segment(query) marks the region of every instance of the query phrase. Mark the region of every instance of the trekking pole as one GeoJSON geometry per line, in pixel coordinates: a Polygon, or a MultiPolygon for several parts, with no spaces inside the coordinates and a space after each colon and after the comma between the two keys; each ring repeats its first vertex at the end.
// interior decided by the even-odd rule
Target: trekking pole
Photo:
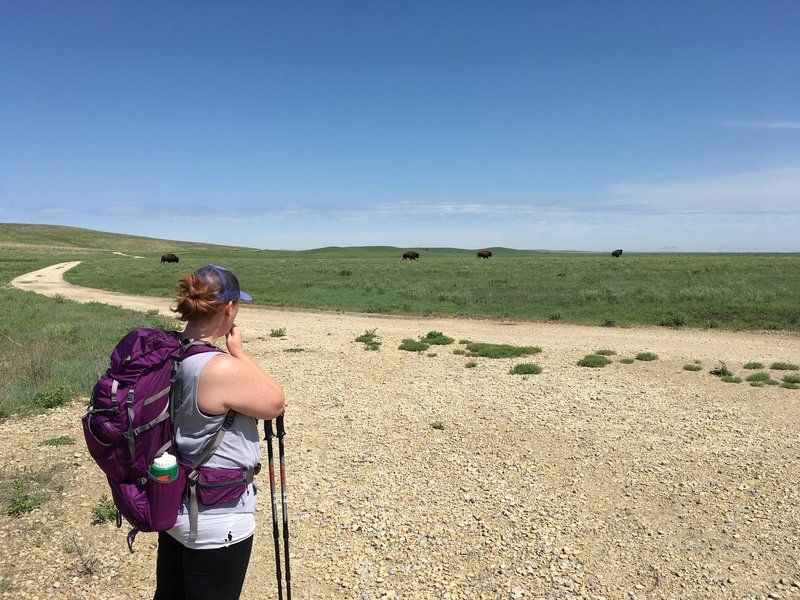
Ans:
{"type": "MultiPolygon", "coordinates": [[[[272,517],[273,533],[278,591],[278,596],[279,600],[283,600],[283,595],[281,579],[281,568],[277,511],[276,489],[274,469],[272,439],[274,435],[272,424],[272,420],[265,420],[264,424],[265,438],[267,442],[268,461],[272,511],[272,517]]],[[[282,445],[279,438],[279,445],[282,445]]]]}
{"type": "Polygon", "coordinates": [[[284,422],[284,417],[282,413],[276,420],[277,435],[279,448],[279,458],[281,489],[283,529],[284,553],[286,581],[287,600],[291,600],[291,582],[290,565],[289,542],[286,480],[285,453],[283,439],[285,435],[284,422]]]}

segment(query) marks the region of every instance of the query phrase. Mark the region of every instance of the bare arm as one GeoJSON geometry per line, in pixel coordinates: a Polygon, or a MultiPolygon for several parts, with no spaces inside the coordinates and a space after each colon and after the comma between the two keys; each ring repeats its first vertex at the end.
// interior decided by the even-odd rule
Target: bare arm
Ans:
{"type": "Polygon", "coordinates": [[[235,324],[226,336],[226,344],[230,355],[220,355],[212,359],[205,368],[201,377],[198,395],[198,407],[207,414],[222,414],[231,409],[254,418],[273,419],[285,411],[286,403],[284,394],[279,384],[245,353],[242,343],[241,331],[235,324]]]}

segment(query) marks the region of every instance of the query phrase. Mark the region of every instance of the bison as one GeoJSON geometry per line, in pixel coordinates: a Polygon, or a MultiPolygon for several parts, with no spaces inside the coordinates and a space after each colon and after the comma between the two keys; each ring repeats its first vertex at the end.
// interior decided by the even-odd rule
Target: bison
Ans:
{"type": "Polygon", "coordinates": [[[616,249],[611,252],[611,254],[612,256],[618,258],[622,255],[623,251],[622,249],[616,249]]]}
{"type": "Polygon", "coordinates": [[[412,251],[408,251],[403,254],[402,259],[405,260],[417,260],[420,256],[418,252],[412,251]]]}
{"type": "Polygon", "coordinates": [[[161,257],[161,263],[178,263],[179,261],[179,257],[172,253],[166,253],[168,254],[163,254],[161,257]]]}
{"type": "Polygon", "coordinates": [[[486,250],[482,251],[477,252],[477,258],[482,258],[487,259],[491,257],[493,252],[486,250]]]}

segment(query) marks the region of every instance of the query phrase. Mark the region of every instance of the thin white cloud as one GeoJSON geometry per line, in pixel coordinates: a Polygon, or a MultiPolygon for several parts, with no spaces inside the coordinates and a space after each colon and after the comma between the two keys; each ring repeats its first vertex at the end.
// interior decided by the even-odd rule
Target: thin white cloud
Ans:
{"type": "Polygon", "coordinates": [[[786,167],[727,174],[691,179],[667,180],[626,180],[614,184],[607,190],[609,199],[618,203],[670,212],[707,212],[711,211],[732,212],[800,212],[800,165],[786,167]]]}
{"type": "Polygon", "coordinates": [[[800,121],[775,121],[754,120],[750,121],[730,121],[722,122],[724,126],[734,128],[761,129],[772,130],[778,129],[781,130],[800,130],[800,121]]]}

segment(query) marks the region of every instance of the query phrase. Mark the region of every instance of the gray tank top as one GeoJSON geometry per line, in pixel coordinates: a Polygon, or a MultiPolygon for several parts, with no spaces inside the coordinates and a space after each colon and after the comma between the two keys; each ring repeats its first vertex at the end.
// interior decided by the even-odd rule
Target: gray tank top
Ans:
{"type": "MultiPolygon", "coordinates": [[[[177,446],[183,458],[188,462],[192,462],[216,433],[224,420],[225,415],[209,415],[202,412],[197,405],[197,395],[200,377],[203,370],[210,360],[219,355],[215,352],[204,352],[184,359],[177,370],[182,383],[180,397],[176,398],[174,418],[173,424],[177,446]]],[[[260,443],[256,419],[242,414],[237,414],[232,427],[225,435],[219,448],[205,464],[210,467],[233,468],[240,467],[251,468],[260,462],[260,443]]]]}

